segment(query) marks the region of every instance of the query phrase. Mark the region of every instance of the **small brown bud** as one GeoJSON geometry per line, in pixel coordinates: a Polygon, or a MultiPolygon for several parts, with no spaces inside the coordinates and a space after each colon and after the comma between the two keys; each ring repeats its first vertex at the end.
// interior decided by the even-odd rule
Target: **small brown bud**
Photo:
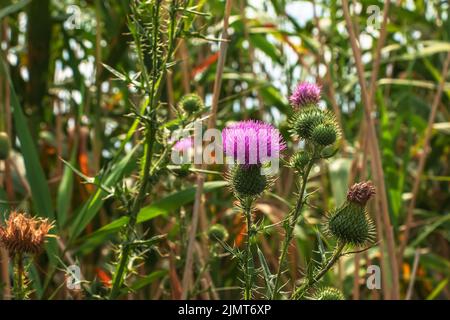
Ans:
{"type": "Polygon", "coordinates": [[[352,185],[348,191],[347,196],[347,200],[350,202],[356,203],[362,206],[365,206],[367,202],[375,193],[375,188],[370,180],[365,182],[355,183],[356,184],[352,185]]]}

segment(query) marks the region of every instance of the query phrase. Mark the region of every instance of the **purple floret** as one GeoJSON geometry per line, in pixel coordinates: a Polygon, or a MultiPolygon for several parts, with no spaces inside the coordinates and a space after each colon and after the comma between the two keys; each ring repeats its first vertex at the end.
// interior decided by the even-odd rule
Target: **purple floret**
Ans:
{"type": "Polygon", "coordinates": [[[246,120],[231,125],[223,129],[222,134],[223,148],[226,156],[231,157],[237,162],[241,164],[260,164],[269,161],[273,158],[278,157],[280,152],[285,149],[286,146],[278,130],[271,125],[262,121],[252,120],[246,120]]]}
{"type": "Polygon", "coordinates": [[[289,99],[290,102],[293,107],[298,108],[308,106],[314,104],[314,105],[318,103],[321,97],[321,87],[313,83],[305,82],[300,82],[297,86],[292,94],[289,99]]]}

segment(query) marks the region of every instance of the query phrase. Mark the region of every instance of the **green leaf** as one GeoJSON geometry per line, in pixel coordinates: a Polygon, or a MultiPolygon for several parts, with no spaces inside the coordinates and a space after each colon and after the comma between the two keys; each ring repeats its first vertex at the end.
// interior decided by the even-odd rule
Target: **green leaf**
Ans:
{"type": "Polygon", "coordinates": [[[278,63],[282,64],[281,58],[282,56],[278,49],[264,36],[260,34],[255,33],[251,33],[253,34],[250,34],[250,41],[252,45],[262,51],[274,61],[278,63]]]}
{"type": "MultiPolygon", "coordinates": [[[[73,186],[74,176],[73,171],[67,165],[64,169],[62,178],[58,188],[57,201],[57,214],[58,226],[61,228],[66,224],[67,218],[72,199],[73,186]]],[[[70,162],[74,166],[76,161],[77,147],[77,143],[75,143],[72,152],[70,162]]]]}
{"type": "Polygon", "coordinates": [[[31,0],[23,0],[16,3],[10,5],[0,10],[0,20],[7,16],[16,12],[20,10],[31,2],[31,0]]]}
{"type": "MultiPolygon", "coordinates": [[[[84,229],[95,216],[98,212],[102,206],[104,202],[104,197],[108,194],[102,189],[104,188],[99,188],[90,198],[86,204],[82,208],[73,224],[70,234],[70,242],[72,242],[84,229]]],[[[106,178],[102,184],[106,187],[113,187],[119,180],[124,174],[125,170],[131,162],[133,166],[137,165],[135,161],[130,161],[133,157],[138,147],[137,145],[133,150],[128,153],[124,158],[117,163],[106,178]]]]}
{"type": "Polygon", "coordinates": [[[417,246],[423,241],[442,224],[448,221],[450,221],[450,214],[446,214],[433,223],[429,225],[427,224],[424,229],[420,232],[418,237],[410,244],[411,247],[415,247],[417,246]]]}
{"type": "Polygon", "coordinates": [[[142,278],[135,281],[129,288],[125,288],[123,289],[121,294],[123,295],[129,293],[127,292],[133,291],[131,292],[137,291],[151,284],[156,280],[163,277],[167,274],[167,270],[157,270],[159,271],[155,271],[148,275],[142,278]]]}
{"type": "Polygon", "coordinates": [[[257,251],[257,253],[260,261],[261,267],[262,265],[263,274],[266,284],[266,297],[272,297],[273,290],[272,275],[266,260],[262,252],[258,246],[257,251]]]}
{"type": "MultiPolygon", "coordinates": [[[[195,197],[196,185],[177,192],[173,193],[162,199],[154,202],[154,203],[141,209],[138,215],[137,222],[139,224],[150,220],[161,215],[164,215],[181,207],[193,201],[195,197]]],[[[104,240],[113,233],[118,231],[121,227],[125,226],[129,218],[124,216],[106,225],[89,235],[81,239],[80,242],[83,243],[83,247],[90,247],[91,250],[96,246],[104,242],[104,240]]],[[[225,181],[214,181],[204,183],[204,192],[210,192],[216,189],[225,187],[228,183],[225,181]]]]}
{"type": "Polygon", "coordinates": [[[449,278],[445,278],[447,279],[442,280],[437,286],[430,294],[426,299],[427,300],[433,300],[439,295],[441,291],[445,289],[446,286],[449,281],[449,278]]]}

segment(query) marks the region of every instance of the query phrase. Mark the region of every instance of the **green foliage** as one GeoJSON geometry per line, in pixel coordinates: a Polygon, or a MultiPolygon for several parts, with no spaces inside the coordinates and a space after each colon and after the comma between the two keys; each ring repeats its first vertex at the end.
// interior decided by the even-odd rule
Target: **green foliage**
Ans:
{"type": "MultiPolygon", "coordinates": [[[[200,250],[194,249],[190,298],[213,298],[236,299],[243,296],[236,286],[249,289],[252,298],[313,298],[342,280],[344,296],[351,298],[356,264],[347,250],[352,244],[361,247],[371,262],[384,265],[390,254],[382,244],[386,231],[375,238],[372,219],[377,207],[375,201],[365,210],[346,203],[346,195],[350,182],[374,178],[369,138],[366,128],[362,94],[340,2],[336,1],[306,2],[273,0],[232,5],[226,57],[220,57],[225,1],[152,0],[82,1],[78,0],[42,1],[17,0],[0,2],[2,57],[0,79],[0,218],[8,210],[20,207],[31,214],[55,220],[57,238],[49,239],[47,255],[32,260],[28,270],[29,297],[47,299],[79,298],[75,292],[61,289],[66,265],[80,263],[84,279],[82,293],[85,298],[126,297],[150,299],[178,297],[187,257],[187,241],[196,202],[197,178],[200,174],[206,180],[200,197],[199,224],[195,238],[200,250]],[[195,165],[171,166],[171,135],[180,128],[192,133],[195,120],[208,122],[218,63],[223,58],[225,62],[217,108],[217,129],[243,119],[260,119],[278,126],[288,144],[277,180],[237,168],[225,182],[220,177],[226,168],[218,165],[204,166],[195,165]],[[289,97],[298,81],[314,79],[323,86],[320,102],[293,111],[289,97]],[[207,230],[221,224],[228,233],[228,242],[214,242],[207,230]],[[117,280],[114,294],[100,279],[100,273],[117,280]],[[331,271],[339,258],[343,258],[340,279],[331,271]],[[314,5],[317,17],[303,17],[314,5]],[[338,252],[341,242],[347,246],[338,252]]],[[[438,82],[445,81],[413,210],[413,223],[400,270],[401,297],[406,295],[416,250],[420,250],[420,264],[415,276],[412,299],[448,299],[449,261],[445,254],[450,237],[449,151],[448,109],[450,90],[448,75],[442,74],[446,54],[450,51],[450,22],[447,2],[430,1],[391,2],[378,75],[373,92],[373,114],[379,141],[393,236],[398,248],[404,236],[406,215],[424,146],[424,138],[438,82]]],[[[374,62],[381,32],[369,26],[368,6],[386,7],[383,0],[350,3],[360,41],[365,79],[369,85],[376,66],[374,62]]],[[[358,291],[362,300],[373,297],[363,286],[358,291]]],[[[390,294],[389,287],[378,292],[381,299],[390,294]]],[[[359,267],[363,270],[369,260],[361,258],[359,267]]],[[[386,271],[386,283],[390,286],[390,276],[386,271]]],[[[6,283],[0,276],[0,288],[6,283]]]]}

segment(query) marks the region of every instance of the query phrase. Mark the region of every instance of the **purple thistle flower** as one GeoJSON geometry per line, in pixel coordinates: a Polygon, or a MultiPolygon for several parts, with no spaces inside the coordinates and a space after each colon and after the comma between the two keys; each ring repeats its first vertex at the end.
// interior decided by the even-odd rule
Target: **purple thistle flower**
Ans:
{"type": "Polygon", "coordinates": [[[321,87],[313,83],[305,82],[300,82],[297,86],[292,94],[289,99],[292,106],[298,108],[307,106],[312,104],[316,104],[319,102],[321,95],[321,87]]]}
{"type": "Polygon", "coordinates": [[[174,150],[181,152],[185,152],[193,148],[193,138],[191,137],[186,137],[184,138],[183,138],[177,142],[175,144],[173,147],[174,150]]]}
{"type": "Polygon", "coordinates": [[[286,146],[278,130],[270,124],[261,121],[253,120],[246,120],[231,125],[223,129],[222,136],[223,148],[226,156],[232,157],[236,161],[241,164],[247,164],[245,165],[255,164],[259,165],[272,159],[279,156],[280,151],[284,150],[286,146]]]}

